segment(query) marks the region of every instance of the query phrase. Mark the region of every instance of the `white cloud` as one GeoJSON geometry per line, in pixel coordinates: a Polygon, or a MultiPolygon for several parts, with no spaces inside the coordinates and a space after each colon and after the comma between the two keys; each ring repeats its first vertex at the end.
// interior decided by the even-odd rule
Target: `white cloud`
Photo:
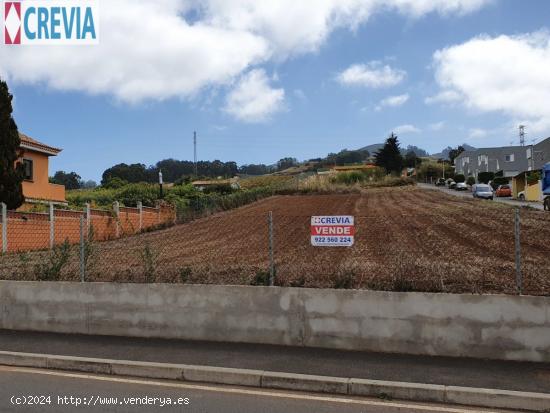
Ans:
{"type": "Polygon", "coordinates": [[[231,30],[204,25],[200,23],[191,26],[176,15],[185,11],[184,2],[165,0],[160,2],[116,0],[101,8],[101,33],[100,44],[96,46],[0,47],[0,74],[18,83],[34,84],[42,83],[53,89],[82,91],[92,94],[106,94],[127,102],[134,102],[192,96],[207,86],[226,84],[252,64],[264,62],[269,56],[269,46],[265,39],[248,32],[231,30]]]}
{"type": "Polygon", "coordinates": [[[396,107],[401,106],[407,102],[409,100],[410,96],[407,94],[401,94],[403,95],[391,96],[381,100],[377,107],[374,109],[379,110],[380,110],[385,107],[396,107]]]}
{"type": "Polygon", "coordinates": [[[469,130],[469,135],[468,135],[470,139],[480,139],[485,137],[488,135],[488,131],[484,129],[478,128],[473,128],[469,130]]]}
{"type": "Polygon", "coordinates": [[[398,69],[394,69],[387,65],[382,65],[380,62],[374,61],[366,64],[354,64],[349,67],[337,75],[336,79],[340,84],[348,86],[360,86],[374,88],[379,88],[395,86],[404,80],[406,76],[406,72],[398,69]]]}
{"type": "Polygon", "coordinates": [[[458,102],[462,99],[461,95],[457,92],[453,90],[444,90],[433,96],[430,96],[424,99],[425,103],[429,105],[434,104],[441,103],[445,104],[446,103],[453,103],[458,102]]]}
{"type": "Polygon", "coordinates": [[[411,124],[404,124],[393,128],[393,132],[397,135],[401,135],[413,133],[420,133],[421,131],[420,129],[411,124]]]}
{"type": "Polygon", "coordinates": [[[433,123],[428,126],[430,130],[437,131],[439,131],[443,129],[445,125],[445,122],[443,121],[439,121],[441,122],[433,123]]]}
{"type": "Polygon", "coordinates": [[[224,110],[237,119],[245,122],[252,123],[262,122],[267,120],[275,113],[279,112],[284,109],[284,103],[285,93],[283,89],[275,89],[270,86],[268,77],[263,69],[257,69],[251,71],[243,76],[232,91],[228,94],[224,110]]]}
{"type": "Polygon", "coordinates": [[[299,100],[303,102],[306,102],[308,99],[306,95],[303,90],[299,89],[294,89],[293,93],[295,97],[299,100]]]}
{"type": "Polygon", "coordinates": [[[289,0],[266,1],[250,0],[208,0],[200,2],[208,22],[214,25],[258,34],[269,41],[275,54],[279,56],[286,56],[299,53],[315,51],[324,43],[332,31],[341,27],[354,29],[369,19],[374,13],[388,10],[397,12],[403,15],[417,18],[432,12],[447,15],[455,13],[460,15],[476,11],[491,2],[491,0],[324,0],[320,1],[312,0],[301,1],[289,0]]]}
{"type": "Polygon", "coordinates": [[[497,37],[480,36],[461,44],[437,51],[434,55],[434,63],[436,70],[436,79],[442,90],[442,94],[462,96],[463,104],[470,109],[482,112],[502,112],[518,123],[526,123],[533,132],[550,131],[550,75],[550,34],[545,31],[533,33],[515,36],[502,35],[497,37]]]}
{"type": "Polygon", "coordinates": [[[99,45],[90,47],[0,47],[0,75],[18,84],[41,85],[55,90],[74,91],[112,96],[121,101],[135,103],[143,101],[193,97],[206,89],[229,85],[252,68],[274,60],[284,60],[290,56],[317,51],[333,31],[339,28],[354,29],[368,20],[374,13],[389,10],[396,11],[404,16],[416,18],[432,12],[442,14],[472,12],[484,6],[489,0],[330,0],[297,2],[289,0],[268,1],[246,0],[160,0],[153,2],[146,0],[101,0],[101,37],[99,45]],[[192,16],[193,23],[184,16],[192,16]]]}

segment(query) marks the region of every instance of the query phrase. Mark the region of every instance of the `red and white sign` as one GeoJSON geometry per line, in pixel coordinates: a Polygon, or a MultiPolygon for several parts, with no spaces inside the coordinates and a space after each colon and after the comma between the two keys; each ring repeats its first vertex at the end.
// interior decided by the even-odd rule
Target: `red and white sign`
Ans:
{"type": "Polygon", "coordinates": [[[311,244],[314,246],[343,246],[348,247],[354,245],[354,237],[355,233],[354,220],[354,216],[311,216],[311,244]]]}

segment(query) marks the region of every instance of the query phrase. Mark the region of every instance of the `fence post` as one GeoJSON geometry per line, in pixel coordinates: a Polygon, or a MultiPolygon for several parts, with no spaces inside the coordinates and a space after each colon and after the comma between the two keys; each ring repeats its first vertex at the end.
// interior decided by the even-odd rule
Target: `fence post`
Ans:
{"type": "Polygon", "coordinates": [[[157,211],[157,225],[160,225],[161,223],[161,205],[158,201],[156,205],[157,211]]]}
{"type": "Polygon", "coordinates": [[[269,238],[269,258],[270,262],[269,281],[269,285],[272,286],[274,285],[275,268],[274,267],[274,253],[273,220],[273,215],[272,211],[269,211],[268,216],[269,238]]]}
{"type": "Polygon", "coordinates": [[[143,229],[143,206],[142,201],[138,201],[137,203],[137,207],[139,212],[139,231],[140,233],[143,229]]]}
{"type": "Polygon", "coordinates": [[[2,253],[7,253],[8,249],[7,226],[8,228],[7,211],[7,206],[4,202],[0,203],[1,208],[2,226],[2,253]]]}
{"type": "Polygon", "coordinates": [[[49,205],[49,211],[50,231],[50,249],[53,249],[55,244],[55,219],[54,206],[52,202],[50,202],[49,205]]]}
{"type": "Polygon", "coordinates": [[[520,230],[520,209],[516,207],[515,212],[515,254],[516,276],[516,285],[518,294],[521,295],[522,293],[522,284],[521,261],[521,253],[520,230]]]}
{"type": "Polygon", "coordinates": [[[86,227],[88,235],[90,233],[91,221],[91,207],[90,203],[86,203],[86,227]]]}
{"type": "Polygon", "coordinates": [[[115,215],[115,237],[118,238],[120,237],[120,227],[119,229],[120,221],[120,205],[118,201],[115,201],[113,205],[113,207],[115,215]]]}
{"type": "Polygon", "coordinates": [[[84,217],[83,213],[80,217],[80,276],[81,282],[85,282],[85,237],[84,232],[85,230],[84,217]]]}

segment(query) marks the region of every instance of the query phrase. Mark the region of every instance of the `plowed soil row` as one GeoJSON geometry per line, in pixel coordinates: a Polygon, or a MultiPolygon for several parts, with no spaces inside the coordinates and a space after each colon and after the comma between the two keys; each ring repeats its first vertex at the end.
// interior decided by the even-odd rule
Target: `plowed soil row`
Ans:
{"type": "MultiPolygon", "coordinates": [[[[274,197],[237,209],[164,230],[130,237],[119,240],[93,244],[87,267],[87,278],[92,281],[144,282],[148,281],[229,284],[249,284],[262,280],[269,269],[267,212],[273,211],[277,284],[324,288],[363,288],[398,291],[416,291],[484,293],[516,293],[514,250],[514,210],[508,206],[475,200],[452,197],[438,192],[412,188],[383,188],[355,194],[274,197]],[[357,223],[355,245],[350,248],[322,248],[310,246],[310,216],[315,215],[334,215],[353,214],[357,223]]],[[[525,294],[550,295],[550,214],[537,211],[521,210],[522,275],[525,294]]],[[[23,255],[11,255],[0,258],[0,274],[1,278],[32,279],[36,277],[36,264],[48,260],[50,252],[37,252],[23,255]]],[[[61,279],[78,280],[78,250],[75,246],[61,274],[61,279]]]]}

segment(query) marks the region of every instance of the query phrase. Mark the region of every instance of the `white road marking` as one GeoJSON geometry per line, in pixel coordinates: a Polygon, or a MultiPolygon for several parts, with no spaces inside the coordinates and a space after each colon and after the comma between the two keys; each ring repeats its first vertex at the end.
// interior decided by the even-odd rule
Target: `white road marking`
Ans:
{"type": "Polygon", "coordinates": [[[274,397],[279,398],[325,402],[345,404],[354,404],[368,406],[378,406],[387,408],[406,409],[421,412],[462,413],[472,413],[476,412],[491,413],[503,413],[497,411],[473,409],[468,409],[432,406],[417,404],[411,404],[404,402],[397,402],[353,399],[342,397],[334,397],[295,393],[286,393],[277,391],[261,390],[254,390],[241,388],[227,387],[221,387],[210,385],[199,385],[159,381],[125,378],[58,371],[19,367],[0,366],[0,371],[31,374],[48,375],[62,377],[131,384],[145,385],[163,387],[206,391],[224,393],[274,397]]]}

